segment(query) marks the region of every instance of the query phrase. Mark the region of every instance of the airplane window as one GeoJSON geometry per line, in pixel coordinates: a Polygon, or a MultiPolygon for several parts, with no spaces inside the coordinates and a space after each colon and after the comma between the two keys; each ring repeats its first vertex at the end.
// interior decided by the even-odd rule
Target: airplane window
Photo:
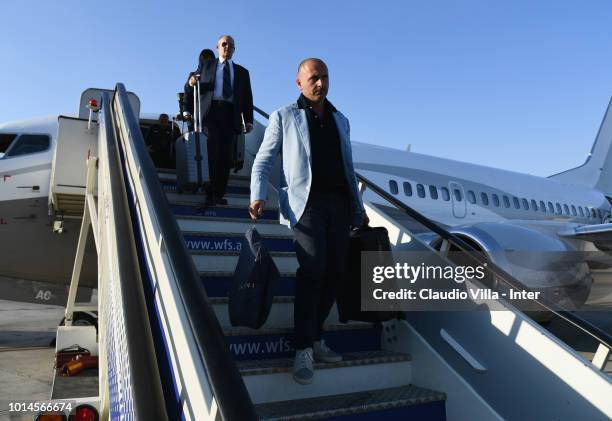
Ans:
{"type": "Polygon", "coordinates": [[[18,137],[16,140],[6,152],[5,157],[12,157],[42,152],[48,149],[50,144],[50,138],[46,135],[32,135],[26,134],[18,137]]]}
{"type": "Polygon", "coordinates": [[[481,195],[481,200],[483,204],[483,205],[487,206],[489,205],[489,201],[488,196],[486,193],[482,192],[481,195]]]}
{"type": "Polygon", "coordinates": [[[584,212],[582,207],[580,206],[578,206],[578,210],[581,217],[584,217],[584,212]]]}
{"type": "Polygon", "coordinates": [[[455,188],[454,190],[453,188],[454,196],[455,196],[455,200],[459,202],[463,199],[461,191],[459,189],[455,188]]]}
{"type": "Polygon", "coordinates": [[[555,203],[556,213],[560,215],[562,214],[562,210],[560,205],[557,201],[557,203],[555,203]]]}
{"type": "Polygon", "coordinates": [[[394,180],[390,180],[389,183],[390,190],[392,194],[397,195],[399,191],[397,182],[394,180]]]}
{"type": "Polygon", "coordinates": [[[505,195],[504,194],[503,199],[505,208],[509,208],[510,207],[510,203],[509,198],[505,195]]]}
{"type": "Polygon", "coordinates": [[[523,208],[526,210],[529,210],[529,205],[527,199],[523,198],[522,201],[523,208]]]}
{"type": "Polygon", "coordinates": [[[602,210],[598,208],[597,211],[598,217],[601,219],[603,219],[603,215],[601,211],[602,210]]]}
{"type": "Polygon", "coordinates": [[[576,207],[573,205],[571,205],[571,211],[573,216],[577,216],[577,214],[576,207]]]}
{"type": "Polygon", "coordinates": [[[493,203],[495,207],[499,207],[500,205],[500,203],[499,198],[497,194],[492,194],[492,197],[493,203]]]}
{"type": "Polygon", "coordinates": [[[442,196],[444,201],[448,201],[450,200],[450,196],[449,191],[446,187],[441,187],[442,196]]]}
{"type": "Polygon", "coordinates": [[[404,182],[403,184],[404,194],[407,196],[412,196],[412,187],[410,183],[408,182],[404,182]]]}
{"type": "Polygon", "coordinates": [[[519,199],[515,197],[513,197],[513,200],[514,206],[516,209],[520,209],[520,206],[519,199]]]}
{"type": "Polygon", "coordinates": [[[552,202],[549,201],[547,204],[548,204],[548,207],[549,213],[554,213],[555,211],[554,212],[554,207],[552,203],[552,202]]]}
{"type": "Polygon", "coordinates": [[[537,203],[536,201],[532,199],[531,202],[531,206],[532,210],[536,211],[538,210],[537,203]]]}
{"type": "Polygon", "coordinates": [[[472,190],[468,190],[468,191],[466,196],[468,201],[472,204],[476,203],[476,200],[474,192],[472,190]]]}
{"type": "Polygon", "coordinates": [[[2,157],[6,151],[10,146],[12,142],[17,136],[17,134],[9,134],[4,133],[0,134],[0,157],[2,157]]]}
{"type": "Polygon", "coordinates": [[[596,218],[597,217],[596,212],[594,208],[592,208],[591,211],[592,218],[596,218]]]}
{"type": "Polygon", "coordinates": [[[570,215],[570,213],[569,208],[567,204],[564,204],[563,206],[564,214],[566,215],[570,215]]]}
{"type": "Polygon", "coordinates": [[[437,188],[434,186],[429,186],[430,197],[434,200],[436,200],[438,199],[438,195],[437,188]]]}
{"type": "Polygon", "coordinates": [[[545,213],[546,211],[546,206],[544,202],[545,201],[541,201],[539,202],[540,210],[545,213]]]}
{"type": "Polygon", "coordinates": [[[423,184],[417,184],[417,193],[420,198],[425,198],[425,190],[423,184]]]}

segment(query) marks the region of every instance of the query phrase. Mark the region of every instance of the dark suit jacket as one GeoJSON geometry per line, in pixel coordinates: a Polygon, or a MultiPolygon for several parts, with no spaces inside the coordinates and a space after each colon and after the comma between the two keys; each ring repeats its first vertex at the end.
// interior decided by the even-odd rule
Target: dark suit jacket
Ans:
{"type": "MultiPolygon", "coordinates": [[[[233,62],[234,77],[233,92],[234,115],[233,120],[234,131],[238,134],[242,132],[242,123],[241,112],[244,117],[244,122],[253,124],[253,100],[249,73],[247,69],[233,62]]],[[[202,98],[202,111],[203,121],[208,115],[213,97],[217,66],[219,63],[218,59],[205,61],[197,71],[200,75],[200,91],[202,98]]]]}

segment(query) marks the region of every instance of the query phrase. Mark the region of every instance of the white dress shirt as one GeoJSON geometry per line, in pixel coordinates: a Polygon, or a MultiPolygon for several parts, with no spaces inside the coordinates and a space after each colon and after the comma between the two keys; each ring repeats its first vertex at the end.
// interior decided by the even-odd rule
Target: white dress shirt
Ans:
{"type": "Polygon", "coordinates": [[[232,89],[232,95],[228,98],[223,98],[223,77],[224,65],[225,59],[219,57],[217,65],[214,90],[213,95],[213,99],[222,101],[233,102],[234,73],[233,64],[232,60],[227,60],[230,67],[230,78],[232,89]]]}

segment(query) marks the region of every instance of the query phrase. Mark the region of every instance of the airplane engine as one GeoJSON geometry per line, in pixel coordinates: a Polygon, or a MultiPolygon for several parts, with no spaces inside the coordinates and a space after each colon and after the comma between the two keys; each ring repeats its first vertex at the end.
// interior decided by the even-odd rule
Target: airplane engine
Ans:
{"type": "MultiPolygon", "coordinates": [[[[448,230],[461,238],[488,257],[491,261],[511,275],[523,285],[536,291],[543,292],[540,296],[567,309],[575,308],[584,304],[589,295],[593,280],[587,263],[584,258],[584,254],[579,252],[572,244],[554,235],[531,228],[509,223],[484,222],[471,225],[453,227],[448,230]]],[[[494,287],[504,290],[509,288],[501,281],[496,279],[492,281],[494,287]]],[[[431,244],[438,249],[442,241],[438,239],[431,244]]]]}

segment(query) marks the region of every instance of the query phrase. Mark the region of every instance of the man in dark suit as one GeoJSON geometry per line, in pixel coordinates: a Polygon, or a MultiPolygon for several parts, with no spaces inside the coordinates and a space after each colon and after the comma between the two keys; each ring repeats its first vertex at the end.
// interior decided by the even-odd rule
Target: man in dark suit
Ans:
{"type": "Polygon", "coordinates": [[[227,205],[227,200],[223,198],[225,194],[231,165],[233,147],[235,136],[243,132],[249,133],[253,128],[253,100],[249,74],[248,70],[232,61],[232,57],[235,50],[235,43],[232,37],[228,35],[222,35],[217,42],[218,60],[204,60],[190,84],[191,86],[199,79],[201,97],[202,115],[209,132],[208,143],[209,164],[211,181],[207,190],[206,206],[211,206],[217,204],[227,205]]]}

